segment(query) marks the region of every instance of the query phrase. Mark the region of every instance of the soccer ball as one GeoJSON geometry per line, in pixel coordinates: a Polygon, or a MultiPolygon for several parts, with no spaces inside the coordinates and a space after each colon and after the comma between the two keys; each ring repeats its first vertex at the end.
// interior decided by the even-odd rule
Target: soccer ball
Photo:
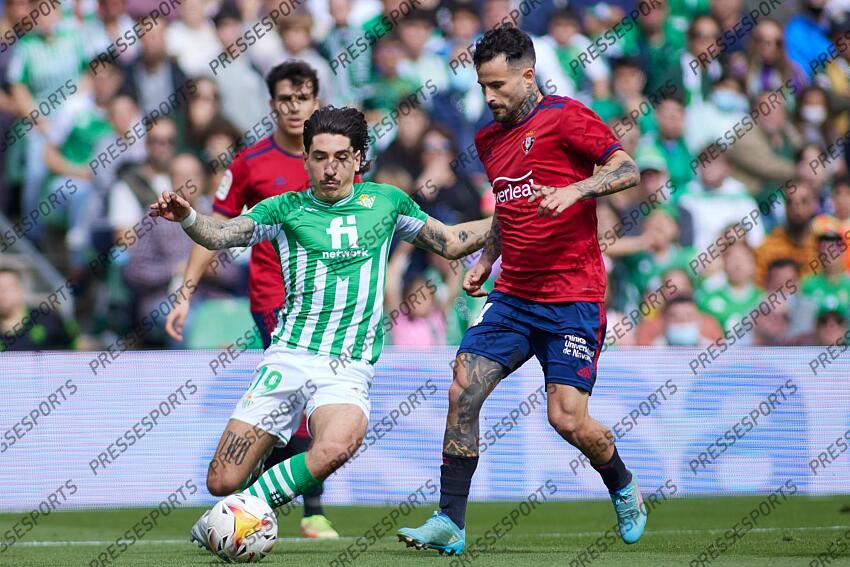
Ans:
{"type": "Polygon", "coordinates": [[[271,551],[275,543],[278,531],[278,523],[272,509],[262,499],[242,493],[228,496],[216,504],[211,510],[207,520],[207,538],[211,551],[224,561],[237,563],[258,562],[271,551]]]}

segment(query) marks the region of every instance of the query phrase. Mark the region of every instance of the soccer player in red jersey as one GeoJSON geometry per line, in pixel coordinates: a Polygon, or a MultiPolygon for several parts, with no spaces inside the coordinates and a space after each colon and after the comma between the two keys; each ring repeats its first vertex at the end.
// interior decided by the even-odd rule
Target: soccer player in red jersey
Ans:
{"type": "MultiPolygon", "coordinates": [[[[287,192],[305,190],[310,184],[302,155],[304,123],[319,106],[319,84],[315,70],[302,61],[289,60],[273,68],[265,79],[271,96],[270,105],[272,115],[276,117],[277,126],[272,135],[238,152],[226,172],[215,195],[213,217],[227,219],[235,217],[264,199],[287,192]]],[[[251,311],[266,349],[270,344],[271,334],[282,315],[285,293],[278,256],[269,242],[263,242],[253,247],[249,267],[249,298],[251,311]]],[[[304,497],[304,517],[301,522],[301,532],[305,537],[334,538],[339,536],[324,515],[321,503],[322,486],[304,497]]],[[[308,449],[311,440],[304,421],[286,447],[276,447],[262,465],[266,469],[308,449]]],[[[193,248],[182,281],[198,283],[211,264],[216,252],[196,244],[193,248]]],[[[190,305],[188,300],[178,304],[166,318],[166,331],[173,339],[180,340],[190,305]]],[[[222,442],[215,452],[224,460],[241,456],[255,439],[234,437],[222,442]]],[[[215,466],[219,459],[213,459],[210,466],[215,466]]],[[[228,261],[230,256],[223,256],[222,262],[228,261]]]]}
{"type": "Polygon", "coordinates": [[[466,332],[455,361],[443,447],[440,508],[421,528],[401,528],[397,536],[408,545],[457,555],[465,548],[465,514],[472,477],[477,466],[479,446],[479,413],[485,399],[500,381],[535,355],[543,368],[549,422],[560,435],[588,458],[610,492],[623,541],[634,544],[643,533],[647,517],[636,482],[619,456],[608,428],[588,415],[588,407],[606,327],[604,300],[606,275],[597,239],[596,198],[623,190],[639,183],[639,171],[606,124],[582,103],[566,97],[541,94],[536,84],[534,47],[528,35],[510,25],[489,30],[477,43],[473,59],[481,88],[495,120],[476,134],[475,145],[496,196],[496,213],[481,259],[465,276],[464,287],[470,295],[485,295],[481,288],[499,255],[502,259],[502,272],[479,317],[466,332]]]}

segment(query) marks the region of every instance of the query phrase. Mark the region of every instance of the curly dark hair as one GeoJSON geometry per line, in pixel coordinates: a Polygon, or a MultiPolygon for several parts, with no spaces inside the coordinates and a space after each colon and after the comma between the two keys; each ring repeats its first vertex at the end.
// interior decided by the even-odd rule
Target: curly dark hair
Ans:
{"type": "Polygon", "coordinates": [[[368,171],[370,163],[366,158],[369,145],[369,138],[368,129],[364,114],[355,108],[347,107],[339,108],[329,105],[316,110],[304,124],[303,140],[305,151],[309,153],[314,136],[324,133],[337,134],[348,137],[354,150],[361,152],[361,162],[356,170],[361,173],[368,171]]]}
{"type": "Polygon", "coordinates": [[[275,95],[275,88],[278,82],[285,80],[289,80],[295,88],[309,81],[312,88],[312,93],[314,97],[318,97],[319,91],[319,81],[316,71],[309,65],[303,61],[294,59],[290,59],[271,69],[266,77],[266,84],[272,99],[275,95]]]}
{"type": "Polygon", "coordinates": [[[534,66],[536,62],[536,57],[532,41],[528,34],[510,24],[503,24],[489,30],[476,42],[473,57],[473,61],[476,68],[500,55],[504,54],[509,65],[525,59],[530,62],[530,66],[534,66]]]}

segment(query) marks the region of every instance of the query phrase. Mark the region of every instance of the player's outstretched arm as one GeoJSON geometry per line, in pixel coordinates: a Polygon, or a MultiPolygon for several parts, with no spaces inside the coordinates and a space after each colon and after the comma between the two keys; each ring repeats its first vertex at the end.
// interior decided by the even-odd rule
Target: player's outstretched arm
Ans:
{"type": "Polygon", "coordinates": [[[215,250],[239,246],[247,246],[250,242],[256,223],[248,217],[241,216],[230,219],[224,219],[198,214],[184,198],[174,192],[163,192],[158,201],[150,206],[149,214],[154,217],[159,216],[173,222],[180,222],[187,234],[197,243],[210,250],[215,250]]]}
{"type": "Polygon", "coordinates": [[[617,150],[610,157],[591,177],[565,187],[533,186],[533,193],[528,202],[539,200],[538,216],[556,216],[581,199],[589,199],[612,194],[637,185],[640,180],[639,170],[630,156],[624,150],[617,150]]]}
{"type": "Polygon", "coordinates": [[[448,226],[429,216],[424,225],[412,243],[419,247],[436,253],[444,257],[452,260],[461,258],[484,247],[486,237],[491,225],[491,218],[448,226]]]}

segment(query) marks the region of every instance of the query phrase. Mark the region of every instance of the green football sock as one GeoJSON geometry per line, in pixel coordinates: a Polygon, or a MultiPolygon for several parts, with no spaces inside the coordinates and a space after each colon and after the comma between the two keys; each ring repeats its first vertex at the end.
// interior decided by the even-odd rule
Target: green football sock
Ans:
{"type": "Polygon", "coordinates": [[[305,453],[301,453],[274,466],[261,475],[256,482],[247,488],[246,492],[265,501],[273,508],[282,506],[297,496],[310,491],[319,484],[307,468],[306,464],[305,453]]]}

